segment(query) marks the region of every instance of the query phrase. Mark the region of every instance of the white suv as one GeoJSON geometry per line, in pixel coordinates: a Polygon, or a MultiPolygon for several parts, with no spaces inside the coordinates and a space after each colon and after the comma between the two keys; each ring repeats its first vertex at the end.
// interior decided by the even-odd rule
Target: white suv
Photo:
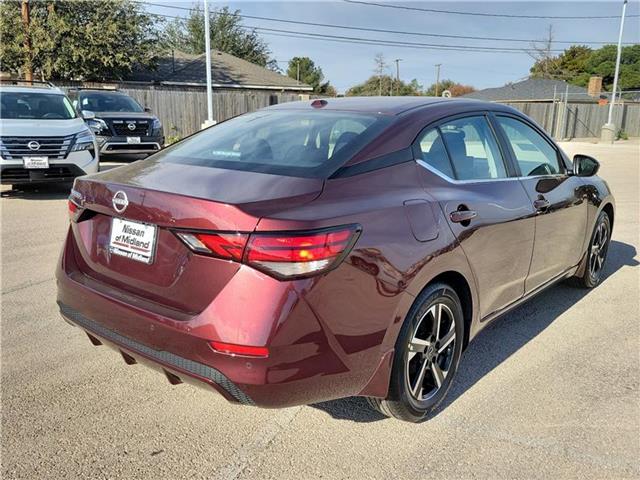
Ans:
{"type": "Polygon", "coordinates": [[[12,81],[11,85],[0,84],[0,183],[14,185],[55,182],[68,182],[79,176],[97,172],[99,168],[99,156],[95,136],[75,110],[69,100],[61,90],[48,83],[30,82],[28,86],[19,86],[17,81],[12,81]]]}

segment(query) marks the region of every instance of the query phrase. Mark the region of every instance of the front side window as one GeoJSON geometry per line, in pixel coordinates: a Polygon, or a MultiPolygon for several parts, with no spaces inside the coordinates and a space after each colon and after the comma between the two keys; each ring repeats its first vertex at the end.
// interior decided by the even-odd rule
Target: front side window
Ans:
{"type": "Polygon", "coordinates": [[[82,92],[79,98],[80,109],[97,112],[143,112],[144,110],[135,100],[128,96],[120,93],[110,92],[82,92]]]}
{"type": "Polygon", "coordinates": [[[439,126],[440,132],[451,160],[456,178],[460,180],[477,180],[506,178],[507,174],[504,161],[498,145],[487,119],[483,116],[475,116],[458,119],[439,126]]]}
{"type": "Polygon", "coordinates": [[[355,153],[354,148],[360,148],[370,141],[390,122],[389,118],[382,116],[330,111],[306,111],[298,110],[282,111],[275,110],[256,112],[236,117],[199,133],[155,155],[160,161],[209,167],[251,171],[281,175],[309,177],[323,177],[331,173],[341,166],[355,153]]]}
{"type": "Polygon", "coordinates": [[[497,119],[505,134],[511,146],[522,175],[525,176],[535,176],[542,175],[557,174],[561,172],[558,156],[556,151],[545,138],[528,125],[511,117],[498,116],[497,119]]]}
{"type": "Polygon", "coordinates": [[[50,120],[67,120],[76,118],[76,113],[68,99],[63,94],[56,94],[33,92],[6,92],[0,92],[0,118],[5,119],[27,119],[50,120]]]}

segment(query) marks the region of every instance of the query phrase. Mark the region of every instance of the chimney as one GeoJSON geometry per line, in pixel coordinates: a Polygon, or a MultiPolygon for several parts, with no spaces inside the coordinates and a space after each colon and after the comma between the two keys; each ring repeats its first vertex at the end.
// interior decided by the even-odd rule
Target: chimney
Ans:
{"type": "Polygon", "coordinates": [[[599,97],[602,90],[602,84],[603,78],[599,76],[593,76],[589,78],[588,91],[588,95],[592,97],[599,97]]]}

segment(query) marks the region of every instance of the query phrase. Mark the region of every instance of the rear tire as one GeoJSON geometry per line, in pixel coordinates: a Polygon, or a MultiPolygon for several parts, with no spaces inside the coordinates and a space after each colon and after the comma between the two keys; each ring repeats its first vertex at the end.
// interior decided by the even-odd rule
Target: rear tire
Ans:
{"type": "Polygon", "coordinates": [[[461,303],[457,294],[451,287],[442,283],[436,283],[429,286],[419,295],[406,318],[396,343],[388,397],[384,399],[374,398],[367,398],[369,405],[384,415],[415,423],[425,420],[439,405],[445,397],[455,377],[461,356],[464,337],[464,320],[461,303]]]}
{"type": "Polygon", "coordinates": [[[586,262],[581,275],[571,278],[571,283],[577,287],[589,289],[593,288],[600,283],[606,260],[611,236],[611,226],[610,219],[607,213],[602,211],[599,215],[594,227],[588,248],[586,254],[586,262]]]}

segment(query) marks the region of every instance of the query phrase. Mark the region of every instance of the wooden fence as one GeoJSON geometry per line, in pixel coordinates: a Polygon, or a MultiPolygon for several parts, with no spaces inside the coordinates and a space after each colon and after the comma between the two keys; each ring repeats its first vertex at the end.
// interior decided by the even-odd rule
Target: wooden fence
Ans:
{"type": "MultiPolygon", "coordinates": [[[[555,138],[559,140],[578,138],[596,138],[600,137],[602,126],[607,122],[609,106],[590,103],[568,102],[565,107],[563,102],[548,103],[538,102],[515,102],[507,104],[525,113],[533,119],[555,138]]],[[[613,115],[613,122],[617,129],[624,132],[632,137],[640,137],[640,103],[622,103],[614,106],[613,115]]]]}
{"type": "MultiPolygon", "coordinates": [[[[185,137],[200,130],[202,123],[207,119],[207,100],[206,89],[201,87],[183,87],[155,86],[124,84],[115,85],[119,90],[137,100],[142,106],[150,108],[163,124],[166,137],[185,137]]],[[[254,90],[249,91],[213,90],[213,119],[219,122],[240,114],[254,111],[267,106],[287,102],[300,100],[300,95],[296,93],[254,90]]],[[[84,87],[105,87],[102,83],[93,85],[85,83],[84,87]]],[[[73,84],[59,85],[62,89],[73,88],[73,84]]]]}

